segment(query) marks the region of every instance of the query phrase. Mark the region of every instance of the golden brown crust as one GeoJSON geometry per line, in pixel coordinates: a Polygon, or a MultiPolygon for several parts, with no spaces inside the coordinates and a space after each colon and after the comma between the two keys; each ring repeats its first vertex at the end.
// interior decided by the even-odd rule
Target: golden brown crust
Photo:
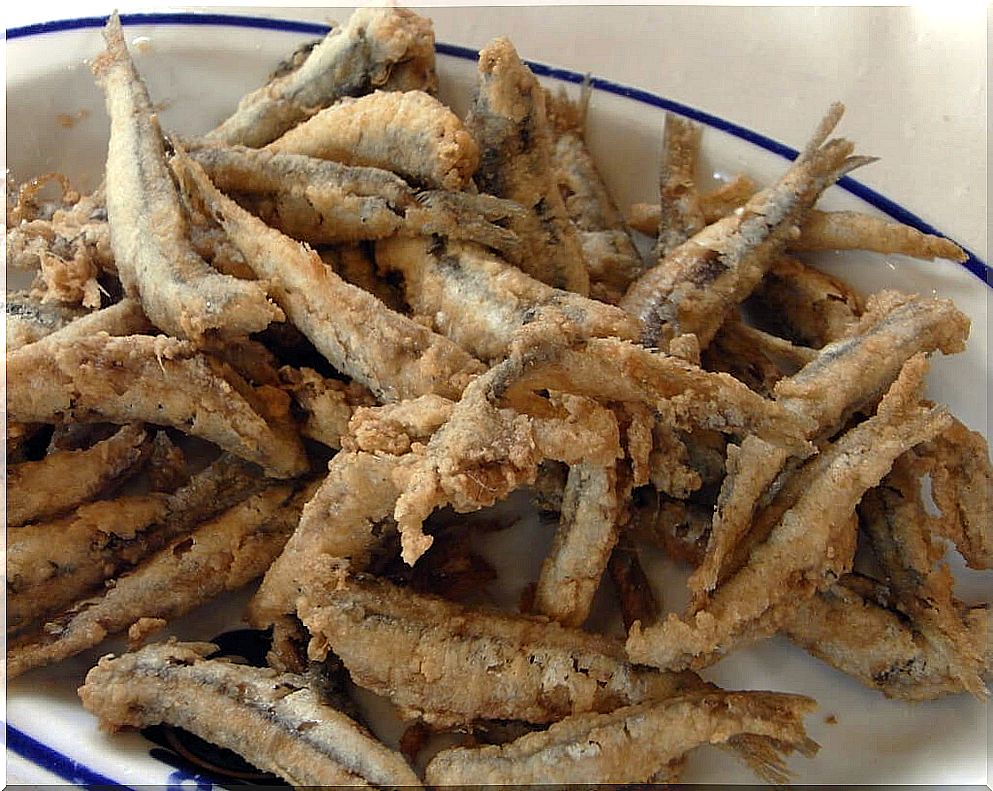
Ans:
{"type": "Polygon", "coordinates": [[[135,335],[119,338],[100,334],[56,344],[53,336],[19,350],[8,358],[8,414],[12,420],[33,421],[75,420],[84,422],[105,421],[120,423],[142,421],[162,425],[170,425],[213,442],[236,455],[259,464],[275,477],[293,477],[307,469],[308,463],[294,427],[288,424],[286,415],[272,414],[272,405],[226,365],[196,350],[190,343],[172,338],[135,335]]]}
{"type": "Polygon", "coordinates": [[[278,373],[283,385],[292,395],[296,404],[305,414],[300,430],[303,435],[336,449],[341,447],[342,437],[348,433],[348,425],[356,409],[374,404],[376,400],[369,391],[356,383],[347,383],[334,379],[325,378],[312,369],[305,367],[297,369],[285,365],[278,373]]]}
{"type": "Polygon", "coordinates": [[[506,356],[517,333],[525,325],[557,317],[574,325],[578,334],[595,337],[614,336],[634,340],[637,336],[637,324],[619,309],[573,293],[553,288],[509,265],[477,245],[455,241],[439,242],[416,238],[405,239],[394,238],[376,244],[377,263],[386,270],[402,272],[407,300],[416,313],[430,317],[436,330],[486,361],[496,361],[506,356]],[[475,309],[465,310],[468,302],[475,309]]]}
{"type": "Polygon", "coordinates": [[[153,329],[138,301],[126,297],[119,302],[97,311],[89,313],[65,324],[60,328],[31,343],[32,353],[43,352],[50,355],[57,346],[78,339],[82,339],[98,333],[106,333],[112,336],[119,336],[148,333],[153,329]]]}
{"type": "Polygon", "coordinates": [[[889,220],[853,211],[824,212],[813,211],[800,226],[800,235],[789,244],[791,250],[836,250],[857,249],[886,254],[896,253],[917,258],[930,259],[942,258],[961,263],[967,259],[967,254],[951,240],[921,232],[914,228],[889,220]]]}
{"type": "Polygon", "coordinates": [[[484,366],[452,342],[383,305],[376,297],[338,277],[314,251],[267,226],[215,189],[201,167],[179,151],[172,161],[186,195],[207,205],[211,214],[222,224],[258,276],[268,281],[274,298],[287,313],[289,319],[337,369],[370,388],[382,401],[394,401],[433,392],[446,397],[457,397],[474,375],[482,371],[484,366]]]}
{"type": "Polygon", "coordinates": [[[591,297],[614,305],[618,302],[630,284],[644,268],[640,255],[633,244],[620,214],[603,181],[583,138],[583,127],[588,89],[584,86],[583,97],[578,104],[568,99],[563,90],[558,96],[545,92],[546,109],[553,132],[552,166],[567,215],[578,230],[585,263],[589,273],[591,297]]]}
{"type": "Polygon", "coordinates": [[[932,517],[927,513],[922,498],[922,469],[912,452],[898,458],[889,474],[878,487],[868,492],[859,507],[860,523],[870,542],[884,578],[888,581],[895,606],[909,617],[916,632],[920,632],[935,654],[935,661],[946,668],[951,680],[983,700],[987,693],[981,678],[984,668],[983,646],[977,643],[964,622],[953,594],[953,578],[947,566],[939,563],[945,548],[932,538],[932,517]]]}
{"type": "Polygon", "coordinates": [[[102,272],[116,273],[105,209],[105,197],[102,187],[87,195],[81,195],[74,190],[66,177],[57,173],[47,173],[20,186],[16,207],[8,210],[6,241],[6,259],[8,268],[37,271],[30,295],[46,304],[54,302],[91,308],[99,307],[102,300],[98,277],[102,272]],[[38,206],[35,196],[54,180],[60,183],[61,196],[53,209],[49,203],[38,206]]]}
{"type": "Polygon", "coordinates": [[[353,579],[330,563],[314,560],[303,565],[303,593],[297,602],[298,615],[312,633],[311,656],[317,659],[330,649],[342,659],[356,684],[389,697],[405,710],[437,725],[465,725],[479,719],[516,719],[539,723],[550,722],[572,713],[611,710],[619,705],[666,697],[699,686],[701,680],[693,673],[671,674],[634,667],[625,662],[620,644],[607,638],[564,627],[542,618],[504,614],[469,608],[439,598],[414,593],[373,578],[353,579]]]}
{"type": "Polygon", "coordinates": [[[85,450],[69,451],[54,451],[41,460],[8,466],[6,473],[7,493],[6,508],[7,526],[16,526],[63,512],[95,496],[106,487],[128,474],[149,451],[147,436],[141,424],[122,427],[117,433],[85,450]]]}
{"type": "Polygon", "coordinates": [[[46,303],[26,292],[6,292],[5,299],[6,351],[9,353],[61,329],[71,322],[90,313],[80,307],[58,303],[46,303]]]}
{"type": "Polygon", "coordinates": [[[255,147],[264,146],[319,110],[345,97],[362,95],[378,88],[386,90],[423,90],[432,92],[437,89],[434,52],[434,36],[431,21],[408,10],[394,7],[366,7],[355,11],[344,25],[336,26],[298,65],[274,76],[268,83],[242,98],[235,113],[207,135],[206,140],[255,147]]]}
{"type": "Polygon", "coordinates": [[[22,631],[38,620],[53,614],[96,587],[128,563],[129,557],[138,555],[156,540],[156,533],[170,535],[169,526],[162,522],[168,513],[168,502],[163,495],[152,494],[124,496],[115,500],[92,503],[80,506],[72,515],[56,520],[17,528],[8,540],[6,565],[7,581],[7,626],[9,631],[22,631]]]}
{"type": "Polygon", "coordinates": [[[479,144],[482,160],[475,180],[481,191],[517,202],[528,210],[528,215],[510,223],[523,245],[521,257],[513,262],[536,279],[555,287],[585,295],[589,293],[589,277],[575,227],[570,222],[557,185],[553,168],[551,131],[546,116],[544,91],[507,39],[498,37],[480,51],[478,88],[466,124],[479,144]]]}
{"type": "Polygon", "coordinates": [[[705,221],[694,176],[698,157],[702,127],[669,111],[666,115],[662,145],[663,149],[659,178],[660,206],[655,253],[657,258],[661,259],[704,228],[705,221]]]}
{"type": "Polygon", "coordinates": [[[917,449],[930,474],[932,495],[943,517],[933,525],[938,533],[953,541],[971,569],[993,569],[993,469],[986,440],[980,433],[970,430],[956,419],[949,428],[931,442],[917,449]]]}
{"type": "MultiPolygon", "coordinates": [[[[827,590],[797,604],[795,612],[784,624],[783,631],[788,637],[813,655],[888,697],[914,701],[929,700],[966,691],[948,664],[948,658],[937,651],[922,634],[913,629],[905,615],[881,600],[876,591],[880,585],[855,575],[848,575],[827,590]]],[[[977,646],[989,645],[988,610],[983,606],[967,610],[964,619],[977,646]]],[[[987,657],[985,663],[986,673],[991,668],[987,657]]]]}
{"type": "Polygon", "coordinates": [[[255,766],[274,773],[296,786],[420,787],[420,781],[401,756],[385,747],[349,717],[321,702],[305,678],[264,668],[252,668],[219,659],[206,659],[217,647],[208,643],[167,643],[152,645],[120,657],[106,656],[91,670],[79,692],[85,708],[98,715],[104,728],[145,727],[163,722],[183,728],[222,747],[236,750],[255,766]]]}
{"type": "Polygon", "coordinates": [[[115,262],[127,294],[140,300],[145,311],[156,327],[174,336],[199,341],[209,334],[237,336],[264,329],[271,321],[283,319],[281,311],[268,300],[264,289],[258,284],[219,274],[198,256],[190,242],[189,225],[167,166],[162,136],[146,90],[127,51],[119,18],[113,14],[105,30],[108,50],[93,61],[93,69],[105,92],[111,127],[106,174],[107,214],[115,262]]]}
{"type": "Polygon", "coordinates": [[[741,735],[764,737],[784,755],[797,750],[809,755],[817,751],[817,744],[807,738],[801,720],[817,706],[810,698],[765,692],[714,692],[691,693],[666,700],[624,707],[607,714],[578,714],[565,718],[544,731],[528,734],[506,745],[477,748],[453,748],[439,753],[426,768],[426,780],[433,785],[505,785],[524,786],[551,782],[569,784],[646,782],[691,749],[703,744],[720,744],[741,735]]]}
{"type": "Polygon", "coordinates": [[[796,503],[785,509],[765,542],[752,549],[746,564],[682,619],[672,615],[658,625],[643,630],[636,624],[628,635],[627,649],[631,660],[668,668],[701,667],[714,661],[742,641],[754,640],[773,633],[782,622],[768,616],[778,608],[784,615],[798,598],[808,598],[850,570],[855,547],[854,527],[848,529],[856,506],[863,494],[883,478],[899,455],[943,430],[951,419],[940,409],[921,408],[917,402],[926,364],[923,354],[911,359],[880,405],[876,415],[842,435],[803,468],[783,497],[796,503]]]}
{"type": "Polygon", "coordinates": [[[579,627],[586,619],[618,538],[619,514],[622,507],[615,468],[583,464],[570,466],[562,501],[560,522],[551,547],[543,562],[535,590],[532,612],[546,616],[566,626],[579,627]]]}
{"type": "Polygon", "coordinates": [[[293,128],[267,146],[268,151],[300,154],[350,165],[386,169],[424,187],[456,191],[464,188],[475,172],[479,162],[479,148],[458,117],[446,106],[423,91],[393,92],[377,91],[368,96],[340,101],[293,128]]]}
{"type": "Polygon", "coordinates": [[[238,501],[258,488],[260,481],[257,471],[247,464],[231,457],[224,456],[172,494],[125,495],[115,500],[100,501],[81,506],[72,514],[60,519],[16,528],[9,537],[7,561],[8,629],[22,631],[36,620],[48,616],[97,588],[105,581],[130,568],[174,538],[190,530],[195,524],[238,501]]]}
{"type": "Polygon", "coordinates": [[[385,238],[395,235],[433,235],[468,239],[517,255],[520,245],[513,232],[497,224],[524,212],[517,204],[491,196],[441,190],[417,191],[396,173],[374,167],[356,167],[294,153],[265,149],[259,150],[236,146],[203,145],[193,149],[189,155],[203,167],[214,184],[271,226],[296,239],[313,244],[338,244],[385,238]]]}
{"type": "Polygon", "coordinates": [[[349,562],[353,568],[360,570],[365,568],[385,529],[385,524],[392,513],[399,491],[393,479],[396,470],[410,461],[400,457],[341,451],[329,463],[327,476],[303,510],[299,525],[281,555],[274,561],[249,609],[250,620],[260,628],[270,625],[283,615],[292,614],[300,590],[299,569],[306,559],[324,556],[349,562]],[[330,521],[335,525],[334,531],[326,528],[330,521]]]}
{"type": "Polygon", "coordinates": [[[850,156],[854,147],[847,141],[839,139],[824,142],[843,111],[840,105],[834,105],[804,152],[775,185],[756,194],[741,209],[704,228],[661,258],[659,264],[632,284],[619,305],[642,323],[642,342],[648,345],[665,347],[675,334],[694,333],[705,348],[731,309],[753,291],[794,232],[796,226],[824,190],[844,174],[871,160],[850,156]]]}
{"type": "Polygon", "coordinates": [[[417,398],[382,406],[367,406],[357,408],[351,418],[347,428],[348,437],[342,442],[346,449],[398,455],[408,452],[414,442],[424,443],[450,418],[454,405],[452,401],[433,394],[429,394],[417,398]]]}
{"type": "Polygon", "coordinates": [[[16,638],[8,643],[7,672],[13,676],[32,668],[53,663],[98,645],[107,637],[147,620],[149,627],[177,618],[225,591],[236,589],[261,576],[280,550],[296,524],[302,507],[313,489],[305,489],[294,497],[291,485],[278,485],[246,498],[214,518],[207,520],[208,510],[202,510],[201,523],[188,534],[175,537],[130,571],[115,579],[113,586],[75,604],[46,622],[43,628],[16,638]]]}

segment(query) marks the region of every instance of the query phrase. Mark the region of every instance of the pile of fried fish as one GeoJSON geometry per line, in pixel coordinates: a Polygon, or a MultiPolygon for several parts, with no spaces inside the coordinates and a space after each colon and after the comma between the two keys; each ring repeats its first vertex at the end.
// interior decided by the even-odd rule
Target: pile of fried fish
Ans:
{"type": "Polygon", "coordinates": [[[665,122],[658,202],[621,213],[607,192],[584,139],[585,103],[546,91],[505,38],[479,52],[477,87],[464,119],[439,101],[431,22],[403,8],[363,8],[320,41],[297,50],[226,119],[201,137],[164,134],[115,15],[91,69],[105,94],[111,129],[104,181],[89,195],[52,173],[8,191],[7,266],[35,273],[31,290],[7,295],[7,670],[11,677],[70,657],[126,632],[132,651],[99,660],[78,694],[108,729],[166,723],[187,729],[295,785],[441,786],[675,781],[695,746],[720,744],[769,782],[786,778],[786,755],[817,751],[802,722],[816,704],[802,695],[720,689],[697,673],[739,647],[781,633],[818,658],[888,696],[916,701],[965,692],[984,699],[990,659],[988,605],[960,602],[944,557],[948,541],[975,570],[993,565],[991,468],[985,439],[922,394],[929,355],[962,351],[970,322],[950,301],[888,290],[866,296],[795,257],[807,250],[854,249],[963,260],[956,244],[874,216],[813,209],[823,190],[870,160],[831,134],[843,111],[834,105],[778,182],[762,188],[744,174],[706,192],[694,180],[701,128],[672,113],[665,122]],[[515,611],[485,606],[479,595],[496,573],[466,542],[468,515],[499,503],[523,489],[555,533],[539,574],[515,611]],[[230,662],[210,643],[148,642],[169,620],[262,577],[246,617],[273,637],[266,668],[230,662]],[[334,674],[389,700],[410,727],[400,752],[380,741],[328,681],[334,674]],[[639,555],[650,545],[693,567],[685,612],[662,614],[639,555]],[[603,580],[616,591],[617,633],[583,630],[603,580]]]}

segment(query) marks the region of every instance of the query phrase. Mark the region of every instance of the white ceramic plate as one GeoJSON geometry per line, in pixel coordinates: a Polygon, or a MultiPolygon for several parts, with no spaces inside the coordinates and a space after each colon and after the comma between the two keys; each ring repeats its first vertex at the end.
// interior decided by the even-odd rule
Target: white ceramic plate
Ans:
{"type": "MultiPolygon", "coordinates": [[[[706,672],[707,677],[729,688],[761,688],[804,693],[818,698],[822,710],[808,721],[809,732],[823,747],[816,759],[792,761],[797,783],[903,783],[969,784],[985,781],[988,746],[987,708],[964,695],[918,706],[889,701],[818,662],[784,640],[774,639],[734,654],[706,672]]],[[[96,186],[104,161],[108,127],[101,98],[85,63],[102,49],[98,20],[88,19],[22,28],[7,33],[7,165],[17,180],[55,169],[67,174],[80,189],[96,186]]],[[[322,33],[318,25],[236,17],[160,14],[126,18],[128,38],[166,128],[188,135],[205,131],[220,121],[244,92],[260,84],[272,67],[298,44],[322,33]]],[[[54,667],[31,672],[7,686],[8,755],[20,781],[62,780],[80,784],[210,787],[210,780],[165,763],[148,752],[155,746],[136,733],[105,736],[79,704],[74,691],[99,655],[123,649],[120,641],[113,641],[54,667]]],[[[792,151],[757,133],[634,89],[596,79],[590,119],[589,143],[620,206],[654,199],[659,130],[665,108],[681,111],[708,125],[704,138],[704,159],[711,172],[729,174],[744,171],[767,183],[781,173],[792,151]]],[[[989,363],[987,314],[989,269],[974,257],[967,267],[847,252],[821,256],[817,262],[868,292],[887,286],[952,298],[973,320],[972,340],[966,353],[934,362],[930,396],[948,404],[966,424],[985,430],[989,363]]],[[[207,639],[238,625],[244,596],[233,596],[171,625],[170,632],[187,639],[207,639]]],[[[922,228],[912,213],[848,179],[823,197],[822,208],[882,212],[922,228]]],[[[439,60],[444,96],[460,113],[465,110],[474,75],[473,52],[443,45],[439,60]]],[[[702,748],[692,757],[686,782],[755,782],[750,773],[716,749],[702,748]]],[[[501,558],[510,600],[536,573],[541,554],[535,547],[521,563],[508,550],[514,536],[501,532],[490,539],[490,553],[501,558]]],[[[968,572],[952,557],[964,600],[988,599],[989,576],[968,572]]],[[[658,585],[669,609],[678,609],[682,601],[681,576],[668,569],[658,585]]],[[[575,86],[581,75],[535,66],[543,79],[575,86]]],[[[807,108],[813,125],[823,108],[807,108]]]]}

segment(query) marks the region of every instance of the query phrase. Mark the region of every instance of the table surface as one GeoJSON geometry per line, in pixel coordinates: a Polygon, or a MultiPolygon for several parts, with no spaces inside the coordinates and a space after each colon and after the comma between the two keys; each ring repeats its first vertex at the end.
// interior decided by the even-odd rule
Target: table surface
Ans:
{"type": "MultiPolygon", "coordinates": [[[[840,131],[882,162],[859,171],[857,179],[897,201],[988,261],[987,174],[987,107],[989,14],[983,3],[935,3],[914,7],[787,7],[598,5],[482,6],[467,9],[465,3],[440,3],[428,8],[414,7],[433,18],[438,40],[479,48],[496,35],[508,35],[524,57],[598,75],[652,91],[761,132],[793,147],[800,147],[826,107],[837,99],[849,108],[840,131]]],[[[71,3],[14,4],[3,11],[7,28],[50,19],[105,14],[114,6],[123,12],[197,9],[117,1],[106,5],[83,0],[71,3]]],[[[254,14],[327,23],[347,19],[351,7],[212,6],[211,11],[254,14]]],[[[30,769],[14,758],[7,767],[7,781],[13,783],[30,769]]]]}

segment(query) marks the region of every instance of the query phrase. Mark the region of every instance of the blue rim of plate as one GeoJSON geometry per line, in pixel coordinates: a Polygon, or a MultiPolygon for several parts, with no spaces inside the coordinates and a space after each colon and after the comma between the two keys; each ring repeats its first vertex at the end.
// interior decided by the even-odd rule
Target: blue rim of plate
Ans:
{"type": "MultiPolygon", "coordinates": [[[[595,76],[589,79],[592,88],[657,108],[674,112],[743,140],[790,161],[798,156],[798,151],[777,141],[734,123],[695,108],[640,89],[595,76]]],[[[326,25],[284,19],[210,13],[171,12],[122,14],[120,19],[124,25],[200,25],[250,28],[322,36],[331,29],[326,25]]],[[[7,723],[6,727],[7,749],[70,782],[84,787],[127,788],[46,745],[7,723]]],[[[949,238],[916,215],[872,189],[846,175],[837,185],[900,222],[928,234],[949,238]]],[[[103,27],[108,17],[84,17],[45,22],[7,29],[5,35],[8,41],[47,34],[103,27]]],[[[575,84],[583,83],[588,75],[528,60],[528,64],[535,74],[575,84]]],[[[963,247],[969,258],[962,265],[993,289],[993,269],[970,250],[963,247]]],[[[478,50],[439,42],[435,49],[439,54],[472,61],[478,59],[478,50]]]]}

